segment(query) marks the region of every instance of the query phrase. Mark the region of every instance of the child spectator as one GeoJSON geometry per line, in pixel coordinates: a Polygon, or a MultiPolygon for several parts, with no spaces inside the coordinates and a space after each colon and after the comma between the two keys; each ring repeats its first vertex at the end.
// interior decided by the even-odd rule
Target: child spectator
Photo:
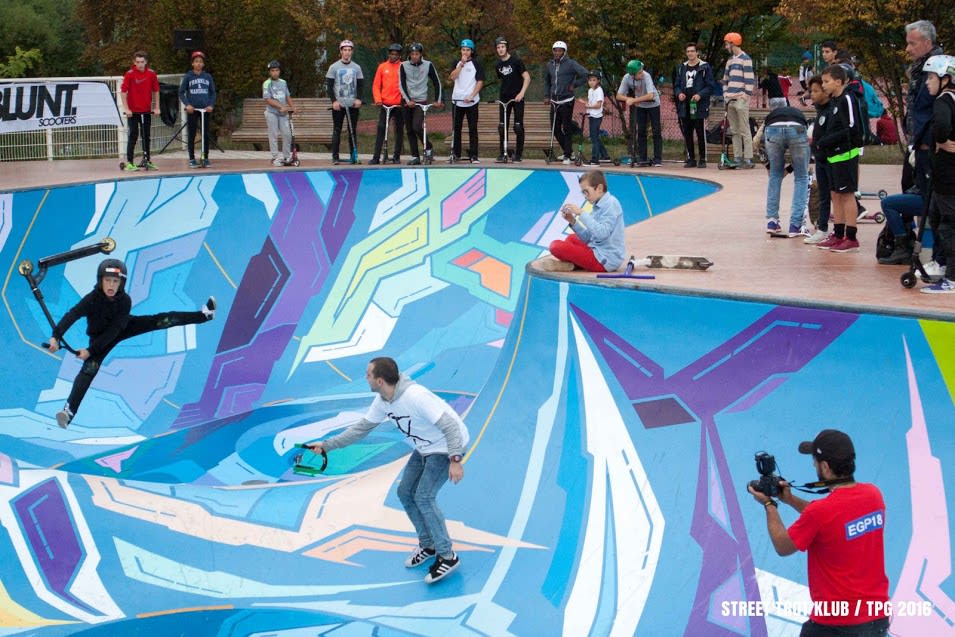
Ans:
{"type": "Polygon", "coordinates": [[[825,135],[820,138],[814,136],[815,148],[824,155],[830,171],[830,193],[835,221],[833,237],[817,244],[817,247],[839,253],[860,251],[856,228],[857,208],[855,193],[858,189],[858,178],[860,149],[864,141],[865,124],[860,117],[860,108],[855,94],[847,88],[849,80],[848,71],[842,66],[837,64],[827,67],[822,73],[822,88],[830,95],[831,105],[825,135]]]}
{"type": "Polygon", "coordinates": [[[199,312],[169,312],[145,316],[130,316],[131,300],[125,289],[127,270],[125,265],[121,260],[110,258],[101,262],[97,269],[97,285],[61,318],[48,342],[49,352],[56,352],[59,348],[59,341],[74,323],[84,316],[87,320],[87,335],[91,338],[88,347],[79,350],[77,356],[84,363],[76,377],[66,404],[55,416],[60,428],[66,428],[72,420],[104,360],[114,347],[122,341],[148,332],[180,325],[203,323],[213,319],[216,307],[215,298],[210,296],[199,312]]]}
{"type": "Polygon", "coordinates": [[[184,74],[179,90],[180,101],[184,104],[187,115],[187,129],[189,168],[209,167],[208,155],[210,131],[209,116],[213,110],[216,100],[216,88],[213,78],[205,69],[205,54],[201,51],[194,51],[191,57],[191,70],[184,74]],[[203,129],[199,162],[195,158],[194,146],[196,134],[199,129],[203,129]]]}
{"type": "Polygon", "coordinates": [[[544,271],[570,271],[578,267],[591,272],[605,272],[619,269],[625,261],[626,248],[625,244],[623,214],[619,200],[608,192],[604,174],[596,169],[586,173],[579,178],[582,194],[593,207],[591,213],[584,215],[581,208],[573,204],[565,204],[561,209],[561,214],[574,232],[566,238],[552,241],[549,248],[553,258],[542,259],[539,264],[544,271]]]}
{"type": "Polygon", "coordinates": [[[584,105],[589,119],[589,129],[591,144],[591,158],[590,165],[599,165],[600,159],[609,156],[600,139],[600,133],[603,116],[604,93],[600,83],[602,73],[598,70],[591,70],[588,74],[588,98],[578,98],[578,102],[584,105]]]}
{"type": "Polygon", "coordinates": [[[940,256],[945,257],[946,266],[942,279],[921,289],[924,293],[955,293],[955,153],[945,149],[955,140],[955,57],[944,55],[929,57],[923,68],[927,88],[930,94],[936,98],[933,107],[933,116],[930,124],[935,147],[932,157],[932,196],[929,215],[934,235],[939,243],[940,256]]]}
{"type": "Polygon", "coordinates": [[[813,151],[815,171],[815,181],[818,197],[818,204],[816,226],[815,232],[804,240],[806,244],[817,245],[831,238],[829,231],[829,221],[831,213],[830,176],[830,168],[824,153],[819,150],[814,142],[826,136],[826,127],[830,113],[830,97],[823,89],[821,76],[813,76],[807,83],[809,95],[816,110],[816,119],[811,132],[811,147],[813,151]]]}
{"type": "Polygon", "coordinates": [[[273,60],[267,65],[270,77],[263,82],[262,91],[266,105],[265,116],[268,128],[269,144],[273,166],[283,166],[289,164],[291,151],[291,127],[289,119],[294,111],[294,105],[286,82],[281,77],[281,65],[277,60],[273,60]],[[281,134],[283,158],[279,158],[279,138],[281,134]]]}
{"type": "Polygon", "coordinates": [[[124,114],[127,119],[128,136],[126,157],[127,162],[123,169],[127,171],[135,171],[141,168],[156,169],[150,158],[150,145],[151,115],[160,115],[159,104],[159,86],[157,74],[149,67],[146,52],[138,51],[134,55],[133,65],[125,74],[121,86],[120,93],[124,114]],[[140,133],[142,137],[143,158],[139,167],[133,163],[135,146],[140,133]]]}

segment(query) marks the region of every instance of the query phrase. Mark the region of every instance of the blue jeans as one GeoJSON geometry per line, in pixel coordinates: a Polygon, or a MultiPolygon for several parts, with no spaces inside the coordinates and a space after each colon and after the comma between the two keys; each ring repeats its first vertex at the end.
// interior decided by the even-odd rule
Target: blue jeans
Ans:
{"type": "Polygon", "coordinates": [[[589,133],[592,147],[591,159],[594,163],[602,159],[609,158],[609,155],[600,138],[600,132],[603,117],[598,117],[588,116],[589,122],[589,133]]]}
{"type": "Polygon", "coordinates": [[[923,214],[924,201],[921,195],[915,194],[902,193],[888,196],[881,201],[882,210],[886,217],[886,221],[893,235],[897,237],[906,236],[913,225],[913,219],[923,214]]]}
{"type": "Polygon", "coordinates": [[[802,225],[809,195],[809,177],[808,172],[810,152],[806,127],[801,125],[783,125],[781,126],[767,126],[764,130],[764,142],[770,165],[766,213],[766,218],[778,218],[779,214],[781,185],[785,170],[785,155],[788,148],[792,157],[793,173],[795,181],[789,223],[797,229],[802,225]]]}
{"type": "Polygon", "coordinates": [[[415,449],[409,458],[399,484],[397,494],[418,535],[419,545],[424,548],[434,548],[439,556],[450,557],[452,554],[452,545],[447,529],[444,517],[436,502],[436,494],[449,478],[449,457],[445,454],[438,454],[423,456],[415,449]]]}

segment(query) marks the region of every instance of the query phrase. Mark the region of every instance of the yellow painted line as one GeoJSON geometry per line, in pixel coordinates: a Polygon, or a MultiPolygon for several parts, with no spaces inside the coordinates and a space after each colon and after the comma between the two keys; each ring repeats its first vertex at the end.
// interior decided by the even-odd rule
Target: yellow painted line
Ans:
{"type": "Polygon", "coordinates": [[[231,610],[236,607],[230,603],[225,605],[219,605],[192,607],[151,612],[137,614],[136,618],[141,619],[169,615],[185,613],[209,611],[222,610],[231,610]]]}
{"type": "Polygon", "coordinates": [[[174,409],[178,410],[182,407],[181,406],[176,404],[171,401],[166,397],[165,397],[161,400],[167,404],[174,408],[174,409]]]}
{"type": "Polygon", "coordinates": [[[653,211],[643,184],[641,179],[639,175],[636,175],[635,178],[637,183],[639,187],[648,211],[648,216],[653,216],[653,211]]]}
{"type": "Polygon", "coordinates": [[[237,289],[237,286],[225,270],[220,261],[216,257],[208,243],[204,241],[203,245],[207,252],[226,280],[231,285],[233,289],[237,289]]]}
{"type": "Polygon", "coordinates": [[[349,383],[353,380],[344,373],[330,361],[327,360],[325,361],[328,366],[345,380],[349,383]]]}
{"type": "Polygon", "coordinates": [[[515,364],[522,340],[528,309],[528,301],[531,287],[533,283],[533,277],[529,277],[524,299],[523,310],[511,359],[500,389],[492,407],[476,438],[467,453],[464,459],[465,463],[474,452],[478,446],[494,415],[502,399],[503,394],[507,387],[515,364]]]}
{"type": "Polygon", "coordinates": [[[3,284],[0,294],[2,294],[3,300],[10,319],[20,338],[25,344],[42,353],[59,360],[59,357],[45,349],[28,340],[24,335],[14,316],[7,297],[8,286],[13,273],[17,267],[25,244],[32,231],[40,212],[44,205],[50,192],[49,188],[44,194],[43,197],[38,205],[14,257],[3,284]]]}

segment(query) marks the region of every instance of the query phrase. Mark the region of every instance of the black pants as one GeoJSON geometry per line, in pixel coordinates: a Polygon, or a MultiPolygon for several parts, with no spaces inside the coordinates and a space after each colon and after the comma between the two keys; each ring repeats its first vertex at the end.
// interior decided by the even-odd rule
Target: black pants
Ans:
{"type": "Polygon", "coordinates": [[[332,147],[332,155],[333,161],[339,161],[340,140],[346,112],[348,113],[351,124],[351,133],[349,136],[349,151],[357,153],[357,126],[359,115],[359,109],[342,107],[338,110],[332,110],[333,124],[332,147]]]}
{"type": "Polygon", "coordinates": [[[574,102],[570,101],[562,104],[552,104],[550,116],[556,142],[562,150],[564,156],[569,158],[573,152],[572,144],[573,142],[573,125],[572,121],[573,117],[574,102]]]}
{"type": "MultiPolygon", "coordinates": [[[[416,158],[420,158],[418,140],[419,138],[423,139],[423,130],[425,114],[423,110],[416,106],[406,110],[404,117],[411,155],[416,158]]],[[[434,150],[432,144],[429,139],[425,150],[430,151],[434,150]]]]}
{"type": "Polygon", "coordinates": [[[478,156],[478,133],[477,129],[478,119],[478,107],[476,105],[468,107],[456,106],[454,110],[454,118],[453,116],[454,128],[453,132],[454,138],[452,152],[455,157],[461,157],[461,135],[464,119],[467,118],[469,135],[469,157],[475,160],[478,156]]]}
{"type": "Polygon", "coordinates": [[[888,617],[861,624],[840,626],[819,624],[811,620],[806,621],[802,626],[800,637],[883,637],[887,635],[889,624],[888,617]]]}
{"type": "Polygon", "coordinates": [[[69,410],[75,415],[102,363],[114,347],[122,341],[146,333],[182,325],[203,323],[208,320],[201,310],[194,312],[168,312],[144,316],[130,316],[129,321],[119,336],[102,351],[84,361],[81,370],[75,379],[68,400],[69,410]]]}
{"type": "Polygon", "coordinates": [[[128,163],[133,163],[135,146],[141,132],[142,138],[142,142],[143,158],[144,162],[150,160],[150,143],[151,113],[134,113],[132,116],[127,118],[128,130],[128,136],[126,154],[128,163]]]}
{"type": "Polygon", "coordinates": [[[829,228],[829,222],[831,214],[831,182],[829,165],[825,157],[818,155],[815,158],[815,175],[819,202],[818,217],[816,224],[817,229],[826,232],[829,228]]]}
{"type": "Polygon", "coordinates": [[[503,105],[499,105],[499,154],[503,156],[504,152],[504,134],[506,129],[509,128],[511,116],[513,115],[515,139],[513,143],[510,137],[508,139],[508,151],[516,156],[521,156],[523,153],[525,135],[523,123],[525,102],[513,102],[508,106],[506,115],[503,105]]]}
{"type": "Polygon", "coordinates": [[[661,110],[659,106],[651,108],[641,108],[634,106],[631,109],[631,127],[636,127],[637,153],[640,161],[647,161],[648,155],[648,145],[647,124],[649,123],[653,133],[654,162],[662,162],[662,145],[661,110]]]}
{"type": "Polygon", "coordinates": [[[694,143],[694,133],[695,135],[700,159],[705,161],[706,155],[705,124],[705,119],[695,118],[680,118],[680,123],[684,138],[687,155],[689,160],[696,160],[696,146],[694,143]]]}
{"type": "MultiPolygon", "coordinates": [[[[394,123],[393,150],[393,157],[396,163],[402,153],[404,137],[404,123],[405,109],[403,106],[391,107],[390,116],[387,115],[387,110],[383,107],[379,108],[379,115],[377,129],[377,133],[373,157],[379,160],[382,149],[386,128],[386,116],[390,119],[389,126],[394,123]]],[[[383,158],[387,161],[388,157],[383,158]]]]}
{"type": "Polygon", "coordinates": [[[187,124],[188,156],[190,160],[195,160],[195,155],[194,148],[197,132],[202,126],[200,119],[201,116],[205,124],[205,132],[201,141],[200,156],[203,160],[208,158],[210,127],[210,118],[208,112],[196,109],[191,113],[187,113],[187,124]]]}

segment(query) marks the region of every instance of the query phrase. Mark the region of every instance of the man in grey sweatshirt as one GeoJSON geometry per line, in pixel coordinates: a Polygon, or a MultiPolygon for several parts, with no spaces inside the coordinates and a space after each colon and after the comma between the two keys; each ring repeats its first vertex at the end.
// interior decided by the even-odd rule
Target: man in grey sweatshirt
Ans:
{"type": "Polygon", "coordinates": [[[462,460],[469,438],[469,433],[463,421],[450,405],[427,389],[401,374],[395,361],[387,356],[370,360],[365,374],[370,388],[377,395],[364,417],[341,433],[325,441],[313,443],[307,446],[319,453],[345,447],[362,439],[383,422],[393,423],[413,449],[403,473],[398,489],[398,496],[418,535],[419,545],[405,561],[405,567],[414,568],[436,558],[424,579],[429,584],[444,578],[459,566],[460,560],[453,550],[444,517],[436,502],[437,491],[450,479],[455,484],[465,475],[462,460]]]}
{"type": "MultiPolygon", "coordinates": [[[[418,144],[418,138],[423,136],[424,110],[418,107],[419,104],[425,106],[429,105],[429,81],[434,88],[434,101],[432,105],[438,108],[443,107],[441,82],[434,65],[423,57],[423,46],[419,43],[414,43],[409,48],[409,59],[401,63],[399,86],[405,106],[412,111],[406,114],[405,121],[412,157],[408,165],[417,165],[421,163],[418,144]]],[[[430,156],[433,151],[431,143],[426,141],[425,153],[430,156]]]]}

